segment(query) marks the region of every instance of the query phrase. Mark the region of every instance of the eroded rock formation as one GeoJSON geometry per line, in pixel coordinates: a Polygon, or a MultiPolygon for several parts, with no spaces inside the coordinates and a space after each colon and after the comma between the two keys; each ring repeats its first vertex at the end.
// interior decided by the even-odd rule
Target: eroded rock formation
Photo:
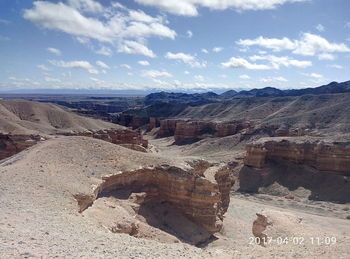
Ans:
{"type": "Polygon", "coordinates": [[[186,121],[185,120],[175,119],[165,119],[160,121],[160,128],[157,134],[158,137],[164,137],[173,136],[175,133],[177,123],[182,122],[186,121]]]}
{"type": "Polygon", "coordinates": [[[11,156],[29,147],[34,145],[39,141],[44,140],[41,136],[37,135],[21,135],[1,134],[0,132],[0,160],[11,156]]]}
{"type": "Polygon", "coordinates": [[[90,131],[74,133],[68,133],[63,135],[68,135],[72,136],[76,135],[81,136],[91,137],[99,139],[115,144],[124,145],[122,144],[135,145],[139,145],[143,147],[147,148],[148,144],[148,141],[143,139],[142,135],[140,131],[125,130],[115,129],[107,129],[109,130],[90,131]]]}
{"type": "Polygon", "coordinates": [[[216,122],[197,120],[173,119],[165,119],[160,121],[160,128],[157,135],[159,137],[174,136],[175,140],[175,143],[180,144],[199,140],[204,138],[211,137],[223,137],[236,134],[237,132],[243,128],[244,124],[236,122],[216,122]]]}
{"type": "Polygon", "coordinates": [[[342,202],[350,202],[350,142],[346,141],[327,141],[320,138],[264,138],[246,146],[247,153],[244,162],[245,166],[241,170],[239,174],[241,191],[256,192],[260,192],[262,187],[268,190],[271,185],[276,183],[285,187],[292,191],[302,187],[311,191],[309,199],[342,202]]]}
{"type": "MultiPolygon", "coordinates": [[[[142,168],[134,171],[121,172],[103,177],[102,183],[95,188],[91,194],[79,194],[75,195],[81,212],[94,203],[97,198],[111,195],[115,192],[122,191],[126,191],[129,197],[134,197],[137,204],[142,205],[151,200],[161,204],[166,203],[179,211],[187,218],[211,234],[219,231],[222,227],[223,215],[227,210],[229,203],[229,193],[234,181],[231,171],[226,166],[222,165],[207,168],[207,170],[203,170],[205,166],[200,166],[191,170],[186,170],[172,166],[162,165],[164,166],[142,168]]],[[[135,207],[134,210],[138,211],[141,207],[135,207]]]]}
{"type": "Polygon", "coordinates": [[[282,159],[294,163],[307,165],[321,171],[330,171],[346,175],[350,175],[350,142],[327,143],[317,139],[312,141],[296,141],[292,138],[276,138],[272,139],[262,140],[246,146],[247,153],[245,160],[245,165],[246,165],[258,168],[262,168],[269,161],[277,161],[282,159]]]}
{"type": "Polygon", "coordinates": [[[160,119],[155,117],[151,117],[149,118],[149,122],[148,129],[149,131],[155,128],[160,127],[160,119]]]}

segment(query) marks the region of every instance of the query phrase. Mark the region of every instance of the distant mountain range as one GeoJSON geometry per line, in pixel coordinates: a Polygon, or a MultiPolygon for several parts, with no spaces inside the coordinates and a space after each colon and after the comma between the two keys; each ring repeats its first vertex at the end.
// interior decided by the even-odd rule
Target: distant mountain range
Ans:
{"type": "Polygon", "coordinates": [[[244,90],[238,92],[234,90],[230,90],[223,93],[219,95],[213,92],[199,93],[190,94],[188,93],[160,92],[148,94],[145,98],[145,105],[149,105],[154,104],[159,102],[163,102],[173,104],[187,104],[193,106],[202,105],[208,103],[216,102],[225,99],[239,98],[262,97],[274,97],[295,96],[299,96],[307,94],[315,95],[324,94],[339,93],[343,93],[350,92],[350,81],[340,83],[336,82],[332,82],[326,85],[314,88],[283,90],[271,87],[267,87],[260,89],[244,90]]]}

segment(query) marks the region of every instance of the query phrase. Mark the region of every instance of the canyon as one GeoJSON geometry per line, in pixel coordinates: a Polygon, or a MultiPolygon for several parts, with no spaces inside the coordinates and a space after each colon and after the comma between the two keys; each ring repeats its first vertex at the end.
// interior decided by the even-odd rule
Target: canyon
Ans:
{"type": "MultiPolygon", "coordinates": [[[[306,244],[299,247],[266,245],[246,246],[251,237],[276,237],[295,231],[303,237],[325,235],[335,235],[339,241],[335,247],[344,254],[348,253],[347,224],[350,184],[350,145],[348,115],[346,111],[340,112],[340,107],[348,107],[348,93],[293,96],[241,97],[229,92],[225,98],[210,93],[194,96],[162,93],[146,97],[128,98],[121,111],[110,108],[100,113],[93,110],[107,104],[113,99],[81,97],[89,102],[80,108],[77,101],[71,109],[47,103],[43,103],[19,100],[0,100],[0,163],[3,209],[0,215],[10,226],[0,226],[1,230],[14,240],[26,236],[25,241],[35,247],[34,252],[44,247],[57,254],[62,254],[54,244],[64,247],[66,255],[71,251],[76,255],[76,244],[85,249],[83,255],[89,254],[91,249],[100,253],[118,250],[120,254],[131,254],[124,251],[131,245],[134,252],[140,247],[167,249],[178,256],[183,249],[207,258],[243,253],[245,258],[255,251],[262,256],[268,251],[282,257],[287,250],[297,254],[332,255],[330,250],[306,244]],[[22,211],[30,221],[24,226],[21,217],[14,216],[14,208],[22,211]],[[11,231],[11,225],[31,230],[31,236],[21,231],[11,231]],[[61,229],[65,234],[61,236],[55,229],[61,229]],[[30,238],[35,238],[40,245],[35,245],[30,238]],[[42,236],[36,229],[49,233],[42,236]],[[87,249],[86,243],[97,244],[87,249]],[[81,242],[81,236],[85,239],[90,242],[81,242]]],[[[9,254],[13,246],[9,245],[5,251],[9,254]]],[[[22,250],[29,246],[19,244],[22,250]]],[[[140,251],[144,258],[148,252],[140,251]]],[[[46,254],[41,250],[36,255],[46,254]]]]}

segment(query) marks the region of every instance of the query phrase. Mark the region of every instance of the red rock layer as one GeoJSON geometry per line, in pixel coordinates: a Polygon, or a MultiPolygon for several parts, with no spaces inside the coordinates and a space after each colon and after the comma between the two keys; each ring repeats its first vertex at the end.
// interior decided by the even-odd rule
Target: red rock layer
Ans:
{"type": "Polygon", "coordinates": [[[155,117],[151,117],[149,118],[149,122],[148,129],[149,131],[155,128],[160,127],[160,119],[155,117]]]}
{"type": "Polygon", "coordinates": [[[285,160],[297,164],[304,164],[313,167],[318,170],[323,171],[329,171],[346,175],[350,175],[350,143],[339,143],[341,142],[327,143],[319,140],[311,141],[295,141],[291,138],[278,138],[274,139],[270,139],[251,144],[246,147],[247,153],[244,163],[249,166],[260,168],[264,167],[267,161],[272,161],[285,160]]]}
{"type": "Polygon", "coordinates": [[[114,175],[103,177],[103,183],[96,188],[93,195],[89,196],[80,194],[75,196],[80,206],[80,211],[82,211],[87,207],[93,203],[100,193],[106,194],[117,190],[127,190],[135,193],[140,192],[145,192],[148,196],[159,199],[159,201],[167,201],[182,212],[185,216],[204,228],[210,233],[218,232],[222,227],[223,214],[226,212],[229,204],[229,192],[233,184],[233,180],[230,170],[221,167],[215,174],[215,178],[209,179],[202,175],[198,175],[194,170],[186,171],[177,167],[167,166],[161,166],[153,168],[144,168],[134,171],[124,172],[114,175]]]}
{"type": "Polygon", "coordinates": [[[175,141],[177,143],[184,143],[192,141],[198,140],[209,137],[223,137],[236,134],[244,125],[244,124],[236,122],[216,122],[193,120],[169,119],[160,120],[160,128],[157,135],[159,137],[171,136],[174,135],[175,141]]]}
{"type": "Polygon", "coordinates": [[[160,128],[157,134],[158,137],[162,137],[173,136],[175,133],[177,123],[182,122],[185,120],[175,119],[165,119],[160,121],[160,128]]]}

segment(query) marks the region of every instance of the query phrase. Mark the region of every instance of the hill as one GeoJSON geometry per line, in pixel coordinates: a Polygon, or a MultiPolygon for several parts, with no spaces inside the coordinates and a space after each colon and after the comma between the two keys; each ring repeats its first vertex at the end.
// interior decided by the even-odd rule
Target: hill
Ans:
{"type": "Polygon", "coordinates": [[[92,131],[114,128],[118,129],[122,129],[125,127],[103,121],[80,116],[71,112],[68,110],[53,104],[34,102],[22,100],[0,100],[0,133],[7,134],[47,134],[66,133],[92,131]]]}

